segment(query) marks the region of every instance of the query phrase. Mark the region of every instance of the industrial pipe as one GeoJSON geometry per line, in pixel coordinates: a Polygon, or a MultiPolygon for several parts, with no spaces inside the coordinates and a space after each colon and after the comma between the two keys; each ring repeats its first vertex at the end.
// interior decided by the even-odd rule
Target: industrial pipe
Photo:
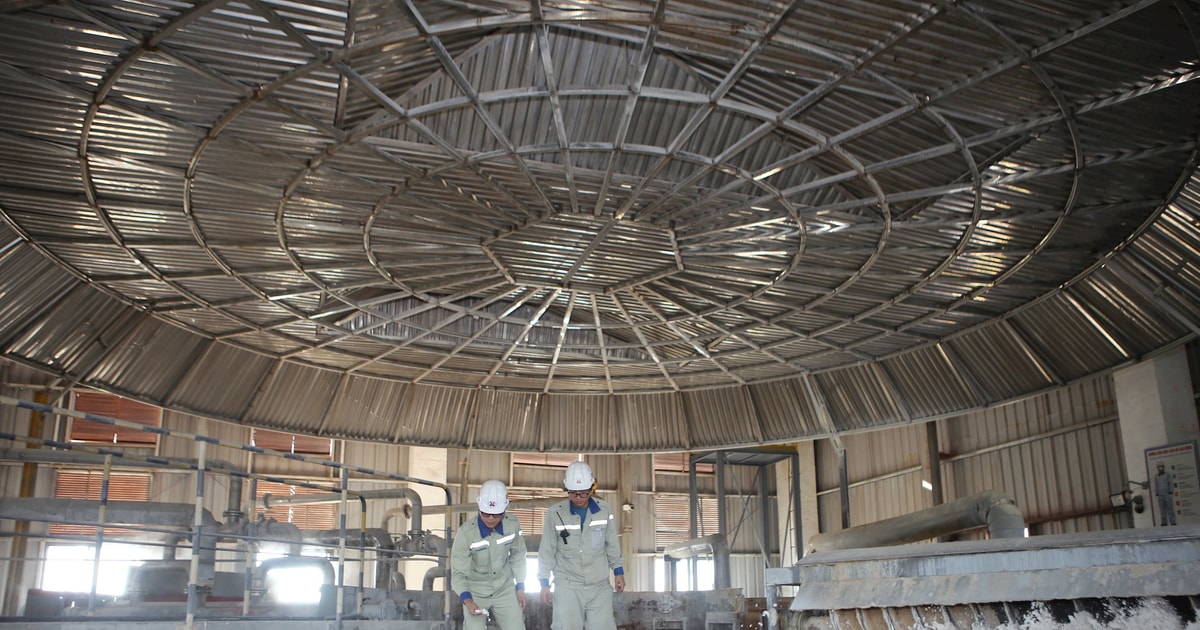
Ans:
{"type": "MultiPolygon", "coordinates": [[[[100,501],[90,500],[49,498],[0,498],[0,516],[7,519],[20,520],[73,522],[98,523],[100,501]]],[[[154,527],[178,527],[188,529],[192,527],[194,508],[193,504],[132,501],[113,501],[106,501],[106,516],[103,525],[142,525],[154,527]]],[[[203,510],[203,525],[214,527],[220,525],[208,510],[203,510]]]]}
{"type": "MultiPolygon", "coordinates": [[[[410,517],[410,532],[421,532],[422,522],[422,498],[416,490],[408,487],[399,487],[380,490],[354,491],[354,496],[365,506],[367,501],[384,499],[407,498],[411,504],[402,508],[393,508],[386,511],[380,530],[364,530],[363,537],[374,537],[375,547],[381,551],[381,561],[376,581],[377,587],[387,588],[395,571],[396,558],[391,552],[395,550],[389,531],[389,522],[398,512],[410,517]]],[[[331,495],[301,495],[279,496],[264,494],[261,498],[263,507],[269,509],[272,505],[287,504],[315,504],[340,502],[342,498],[331,491],[331,495]]],[[[309,536],[313,538],[325,537],[329,532],[317,532],[309,536]]],[[[339,530],[335,535],[341,535],[339,530]]]]}
{"type": "MultiPolygon", "coordinates": [[[[45,498],[0,498],[0,518],[23,521],[85,523],[105,526],[116,525],[139,525],[148,527],[192,529],[196,508],[192,504],[131,501],[105,501],[103,523],[100,518],[101,502],[96,500],[45,498]]],[[[201,512],[203,531],[197,557],[204,569],[204,577],[210,579],[215,569],[217,539],[215,533],[220,525],[208,510],[204,508],[201,512]]]]}
{"type": "MultiPolygon", "coordinates": [[[[103,466],[108,455],[80,450],[55,450],[27,448],[23,449],[11,449],[0,449],[0,461],[19,461],[23,462],[86,465],[103,466]]],[[[206,460],[206,470],[221,470],[233,473],[228,475],[229,481],[225,517],[240,519],[245,517],[241,504],[244,470],[233,463],[221,460],[206,460]]],[[[198,459],[156,457],[122,454],[117,458],[139,468],[157,468],[194,469],[199,466],[198,459]]]]}
{"type": "Polygon", "coordinates": [[[928,509],[860,526],[811,536],[808,543],[808,553],[841,549],[866,548],[904,544],[938,537],[987,525],[990,538],[1015,538],[1024,536],[1025,526],[1023,515],[1012,499],[995,491],[986,491],[928,509]]]}
{"type": "MultiPolygon", "coordinates": [[[[351,491],[355,497],[368,501],[386,499],[407,498],[412,505],[411,524],[410,531],[421,531],[422,511],[422,501],[420,495],[413,488],[404,487],[383,490],[351,491]]],[[[302,495],[280,496],[265,494],[261,497],[262,506],[268,509],[273,505],[283,505],[333,503],[342,501],[340,495],[335,496],[315,495],[302,495]]],[[[338,490],[330,489],[331,494],[337,494],[338,490]]],[[[383,528],[386,529],[386,518],[383,528]]]]}
{"type": "MultiPolygon", "coordinates": [[[[440,564],[427,570],[423,578],[422,585],[423,590],[428,592],[433,590],[433,584],[436,579],[446,577],[446,567],[439,563],[440,564]]],[[[450,588],[447,585],[447,590],[450,588]]]]}
{"type": "MultiPolygon", "coordinates": [[[[368,545],[376,549],[389,550],[393,549],[394,545],[390,534],[383,529],[369,528],[362,532],[361,536],[368,545]]],[[[304,540],[320,544],[337,544],[342,535],[340,529],[318,530],[309,530],[300,532],[304,540]]]]}
{"type": "Polygon", "coordinates": [[[715,534],[682,542],[665,548],[664,555],[671,559],[683,559],[711,553],[714,560],[714,588],[719,589],[731,588],[730,554],[724,534],[715,534]]]}
{"type": "MultiPolygon", "coordinates": [[[[544,498],[513,500],[508,503],[508,509],[518,509],[539,508],[550,507],[567,499],[560,497],[548,497],[544,498]]],[[[451,513],[473,512],[477,512],[479,508],[477,502],[473,502],[456,504],[450,506],[451,513]]]]}

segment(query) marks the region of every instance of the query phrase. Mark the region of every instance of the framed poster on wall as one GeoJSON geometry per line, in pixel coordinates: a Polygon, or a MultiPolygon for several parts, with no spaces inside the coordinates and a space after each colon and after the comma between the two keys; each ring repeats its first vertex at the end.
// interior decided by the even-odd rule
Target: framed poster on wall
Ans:
{"type": "Polygon", "coordinates": [[[1147,487],[1155,525],[1166,526],[1200,523],[1200,478],[1197,473],[1200,468],[1200,456],[1197,451],[1197,442],[1193,441],[1150,448],[1145,450],[1148,479],[1147,487]]]}

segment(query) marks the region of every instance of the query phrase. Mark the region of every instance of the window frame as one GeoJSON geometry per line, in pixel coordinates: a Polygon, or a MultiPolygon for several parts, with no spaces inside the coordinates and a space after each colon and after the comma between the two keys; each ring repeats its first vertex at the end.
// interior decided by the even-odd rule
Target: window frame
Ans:
{"type": "MultiPolygon", "coordinates": [[[[690,472],[689,466],[691,457],[697,453],[691,452],[671,452],[667,453],[652,453],[652,464],[654,472],[677,473],[686,474],[690,472]]],[[[715,474],[715,465],[710,462],[701,462],[696,465],[697,474],[715,474]]]]}
{"type": "Polygon", "coordinates": [[[326,490],[276,481],[260,480],[256,483],[255,510],[255,518],[272,518],[279,522],[291,523],[299,529],[307,531],[325,531],[337,528],[338,518],[338,503],[301,503],[297,504],[287,503],[273,506],[268,509],[261,507],[261,498],[266,494],[277,496],[311,496],[335,493],[334,489],[326,490]]]}
{"type": "Polygon", "coordinates": [[[251,434],[251,444],[258,447],[291,454],[310,455],[326,458],[333,457],[334,442],[332,438],[328,438],[291,433],[258,428],[253,428],[251,434]]]}
{"type": "MultiPolygon", "coordinates": [[[[655,495],[653,502],[655,553],[662,553],[669,546],[690,540],[690,496],[682,494],[663,493],[655,495]]],[[[699,501],[698,537],[719,533],[718,522],[717,499],[710,497],[698,497],[699,501]]]]}
{"type": "MultiPolygon", "coordinates": [[[[64,499],[101,501],[102,485],[104,481],[104,471],[95,469],[80,469],[62,468],[55,470],[53,498],[64,499]]],[[[149,501],[152,478],[151,473],[116,471],[109,471],[108,490],[105,501],[149,501]]],[[[52,536],[96,536],[96,526],[51,522],[47,529],[52,536]]],[[[102,528],[105,536],[116,535],[136,534],[139,530],[122,527],[106,527],[102,528]]]]}
{"type": "MultiPolygon", "coordinates": [[[[72,397],[72,408],[78,412],[161,428],[164,412],[158,407],[105,392],[75,391],[72,397]]],[[[120,445],[134,447],[152,447],[158,444],[158,433],[81,418],[72,417],[68,430],[68,442],[120,445]]]]}
{"type": "Polygon", "coordinates": [[[571,453],[519,453],[515,452],[511,454],[511,461],[512,465],[557,468],[565,468],[577,461],[581,461],[579,454],[571,453]]]}

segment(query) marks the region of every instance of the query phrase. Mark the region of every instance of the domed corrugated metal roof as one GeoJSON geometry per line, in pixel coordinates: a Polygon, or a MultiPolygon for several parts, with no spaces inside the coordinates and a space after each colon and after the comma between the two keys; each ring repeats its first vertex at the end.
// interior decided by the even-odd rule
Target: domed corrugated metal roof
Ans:
{"type": "Polygon", "coordinates": [[[1189,2],[1006,1],[972,2],[456,2],[400,0],[203,2],[7,2],[0,17],[0,227],[0,337],[6,358],[166,407],[242,423],[356,439],[500,449],[591,451],[697,448],[791,440],[929,418],[1005,401],[1139,359],[1194,335],[1198,326],[1197,214],[1197,6],[1189,2]]]}

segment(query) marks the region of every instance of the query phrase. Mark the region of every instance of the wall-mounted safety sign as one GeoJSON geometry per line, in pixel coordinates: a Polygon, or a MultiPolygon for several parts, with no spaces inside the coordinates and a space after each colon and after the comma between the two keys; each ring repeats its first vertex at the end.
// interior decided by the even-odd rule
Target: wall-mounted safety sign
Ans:
{"type": "Polygon", "coordinates": [[[1148,491],[1155,524],[1159,526],[1181,525],[1200,522],[1200,476],[1198,472],[1200,461],[1197,451],[1197,443],[1193,441],[1145,449],[1145,454],[1148,476],[1148,491]]]}

